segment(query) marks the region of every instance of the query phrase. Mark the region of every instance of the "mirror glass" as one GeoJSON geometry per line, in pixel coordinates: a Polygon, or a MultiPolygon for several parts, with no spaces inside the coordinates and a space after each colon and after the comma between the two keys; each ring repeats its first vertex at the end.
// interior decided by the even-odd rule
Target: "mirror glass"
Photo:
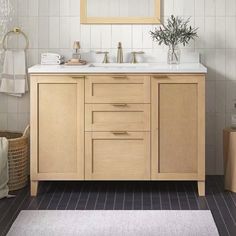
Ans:
{"type": "Polygon", "coordinates": [[[155,0],[87,0],[87,17],[154,17],[155,15],[155,0]]]}
{"type": "Polygon", "coordinates": [[[80,12],[81,10],[80,19],[82,24],[159,24],[161,16],[161,0],[80,0],[80,12]]]}

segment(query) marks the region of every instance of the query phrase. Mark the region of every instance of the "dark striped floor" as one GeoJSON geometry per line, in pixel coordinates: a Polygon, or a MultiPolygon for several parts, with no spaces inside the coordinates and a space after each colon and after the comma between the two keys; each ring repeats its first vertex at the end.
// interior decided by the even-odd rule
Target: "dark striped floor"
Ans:
{"type": "Polygon", "coordinates": [[[221,236],[222,235],[236,235],[236,194],[223,191],[223,177],[217,176],[207,178],[207,186],[206,190],[207,196],[201,198],[197,196],[197,188],[196,183],[192,182],[49,182],[41,183],[39,187],[39,195],[35,198],[30,197],[29,192],[29,188],[25,188],[17,193],[17,197],[13,199],[6,199],[0,200],[0,236],[5,235],[13,222],[21,210],[26,209],[30,210],[35,209],[43,210],[47,209],[54,210],[77,210],[101,210],[105,209],[110,210],[167,210],[191,210],[210,209],[212,213],[221,236]]]}

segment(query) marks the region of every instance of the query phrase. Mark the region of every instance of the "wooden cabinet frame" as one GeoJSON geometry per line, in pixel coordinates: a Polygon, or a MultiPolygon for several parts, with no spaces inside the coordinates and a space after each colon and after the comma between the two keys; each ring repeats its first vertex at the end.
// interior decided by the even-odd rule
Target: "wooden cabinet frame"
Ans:
{"type": "Polygon", "coordinates": [[[152,97],[151,105],[152,109],[152,128],[151,132],[152,138],[152,159],[151,166],[152,180],[197,180],[198,182],[199,195],[201,196],[205,195],[205,80],[204,82],[205,77],[200,75],[176,75],[170,76],[163,75],[153,76],[151,81],[152,97]],[[172,84],[174,83],[179,84],[196,84],[197,88],[197,105],[198,109],[197,114],[197,150],[198,154],[197,158],[198,164],[197,173],[160,173],[159,168],[159,149],[158,145],[153,145],[159,143],[159,127],[156,126],[159,122],[159,109],[155,109],[159,106],[158,95],[159,97],[159,84],[172,84]]]}
{"type": "MultiPolygon", "coordinates": [[[[30,144],[31,150],[31,164],[30,162],[31,169],[30,173],[31,179],[31,195],[35,196],[37,193],[38,185],[38,181],[49,180],[84,180],[84,79],[74,79],[68,76],[57,76],[49,75],[51,76],[43,75],[39,76],[35,75],[31,77],[30,107],[31,113],[30,117],[31,131],[31,140],[30,144]],[[73,173],[39,173],[39,163],[38,161],[39,149],[38,140],[39,142],[38,125],[38,92],[40,84],[72,84],[77,85],[77,172],[73,173]]],[[[57,161],[63,161],[62,159],[57,161]]]]}
{"type": "MultiPolygon", "coordinates": [[[[201,196],[205,195],[205,74],[166,74],[107,74],[73,75],[40,74],[36,75],[31,75],[30,113],[31,133],[31,195],[37,195],[38,181],[53,180],[117,180],[118,176],[122,180],[142,180],[170,180],[174,181],[181,180],[186,180],[197,181],[199,194],[201,196]],[[158,88],[160,84],[195,84],[197,92],[197,148],[197,171],[193,173],[159,173],[159,158],[158,141],[159,137],[158,122],[159,113],[158,104],[158,88]],[[73,84],[77,86],[77,137],[77,149],[77,162],[78,164],[76,173],[39,173],[39,147],[38,143],[39,135],[38,131],[39,95],[39,84],[73,84]],[[101,154],[105,150],[107,150],[105,145],[103,150],[98,148],[98,161],[99,169],[95,174],[92,170],[93,146],[93,140],[122,140],[123,143],[114,148],[121,151],[124,157],[131,157],[136,163],[136,172],[132,168],[128,162],[124,163],[125,168],[134,171],[133,175],[122,176],[118,175],[112,177],[112,174],[107,165],[107,160],[112,163],[116,163],[117,157],[112,160],[107,156],[105,160],[101,154]],[[98,125],[93,125],[91,118],[91,112],[96,111],[110,111],[121,112],[125,110],[130,111],[145,111],[140,127],[138,127],[137,119],[129,118],[129,122],[134,121],[130,128],[124,121],[124,117],[122,117],[121,122],[114,123],[109,121],[110,117],[105,119],[107,123],[104,123],[100,113],[98,125]],[[135,140],[141,140],[142,145],[135,143],[135,150],[140,150],[144,153],[146,160],[139,157],[139,161],[135,160],[136,152],[130,153],[123,141],[133,138],[135,140]],[[112,91],[108,92],[104,89],[103,84],[107,84],[111,85],[112,91]],[[115,85],[117,84],[129,84],[130,86],[119,87],[118,94],[115,85]],[[98,84],[97,90],[94,94],[93,84],[98,84]],[[107,169],[107,173],[103,174],[103,169],[107,169]],[[116,92],[115,99],[112,92],[116,92]],[[126,154],[122,151],[128,150],[126,154]],[[85,127],[85,119],[87,120],[85,127]]],[[[113,170],[118,171],[113,164],[113,170]]],[[[124,167],[119,163],[119,168],[124,167]]],[[[112,142],[112,146],[117,144],[112,142]]]]}
{"type": "Polygon", "coordinates": [[[155,16],[153,17],[88,17],[87,14],[87,0],[80,0],[80,20],[82,24],[158,24],[162,22],[160,21],[161,15],[161,0],[155,0],[155,16]]]}

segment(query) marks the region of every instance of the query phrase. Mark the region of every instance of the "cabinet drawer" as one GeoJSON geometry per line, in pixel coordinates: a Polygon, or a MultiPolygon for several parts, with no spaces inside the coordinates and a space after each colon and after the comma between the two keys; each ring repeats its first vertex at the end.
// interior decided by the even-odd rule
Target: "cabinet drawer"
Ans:
{"type": "Polygon", "coordinates": [[[86,132],[85,136],[86,142],[86,147],[85,158],[86,162],[85,167],[85,176],[87,180],[150,180],[150,132],[86,132]]]}
{"type": "Polygon", "coordinates": [[[119,130],[132,131],[150,131],[150,104],[127,104],[86,104],[85,109],[85,131],[115,131],[119,130]]]}
{"type": "Polygon", "coordinates": [[[85,102],[88,103],[150,103],[150,76],[141,76],[119,75],[112,75],[110,76],[87,76],[85,84],[85,102]]]}

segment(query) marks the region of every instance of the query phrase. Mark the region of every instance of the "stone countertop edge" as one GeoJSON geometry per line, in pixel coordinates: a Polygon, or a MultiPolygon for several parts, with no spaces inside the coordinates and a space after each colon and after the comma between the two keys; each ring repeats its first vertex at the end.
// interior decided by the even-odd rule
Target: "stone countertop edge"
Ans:
{"type": "Polygon", "coordinates": [[[189,74],[193,73],[206,74],[208,69],[200,63],[185,63],[177,65],[170,65],[163,63],[149,63],[149,66],[141,67],[139,63],[136,67],[128,67],[124,68],[124,67],[120,68],[116,67],[89,67],[92,63],[89,64],[84,66],[77,66],[55,65],[36,65],[29,68],[28,71],[29,74],[101,74],[124,73],[130,73],[139,74],[144,73],[148,74],[157,73],[166,73],[170,74],[175,73],[179,74],[184,73],[189,73],[189,74]]]}

